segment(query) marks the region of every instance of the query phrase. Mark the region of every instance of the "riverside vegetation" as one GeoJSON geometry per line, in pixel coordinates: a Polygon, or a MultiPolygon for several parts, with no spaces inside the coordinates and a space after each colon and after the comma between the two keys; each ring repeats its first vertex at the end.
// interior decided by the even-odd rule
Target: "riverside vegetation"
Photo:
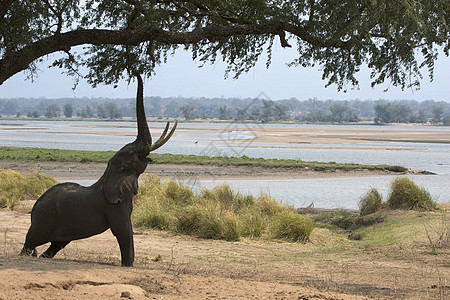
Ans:
{"type": "MultiPolygon", "coordinates": [[[[329,171],[338,170],[347,171],[363,169],[373,171],[385,171],[399,173],[406,172],[407,168],[400,166],[348,164],[329,162],[307,162],[299,160],[289,159],[274,159],[252,158],[246,156],[236,157],[215,157],[188,155],[162,154],[149,154],[153,164],[169,164],[202,165],[227,166],[246,167],[280,168],[293,169],[311,169],[317,171],[329,171]]],[[[37,148],[26,148],[0,147],[0,159],[16,160],[23,161],[44,161],[77,162],[86,163],[93,162],[107,162],[116,153],[113,151],[83,151],[37,148]]]]}
{"type": "MultiPolygon", "coordinates": [[[[434,211],[438,209],[436,204],[426,190],[419,187],[407,177],[398,177],[391,183],[391,192],[387,203],[382,203],[381,196],[375,189],[371,189],[360,201],[360,216],[355,216],[345,211],[319,213],[303,210],[280,204],[266,193],[257,196],[247,195],[234,191],[226,184],[219,185],[211,189],[204,188],[199,192],[195,192],[187,186],[170,180],[162,181],[157,175],[145,175],[143,179],[136,197],[132,218],[134,224],[137,228],[148,229],[165,230],[177,233],[193,235],[201,238],[222,239],[235,242],[243,238],[260,238],[279,239],[295,242],[307,242],[315,226],[343,233],[351,233],[348,238],[358,240],[363,239],[365,228],[383,222],[388,209],[399,209],[427,211],[434,211]]],[[[23,175],[15,171],[0,169],[0,207],[13,209],[23,200],[35,199],[47,189],[57,182],[48,176],[38,173],[23,175]]]]}

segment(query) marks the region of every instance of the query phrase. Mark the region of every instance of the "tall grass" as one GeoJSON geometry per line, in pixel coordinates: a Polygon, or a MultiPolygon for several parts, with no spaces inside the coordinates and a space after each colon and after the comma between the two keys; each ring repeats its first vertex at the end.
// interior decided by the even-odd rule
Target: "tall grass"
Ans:
{"type": "Polygon", "coordinates": [[[308,239],[312,229],[312,220],[302,217],[294,212],[291,208],[280,204],[265,194],[255,197],[234,191],[227,184],[219,185],[211,189],[205,188],[196,194],[188,187],[170,180],[162,182],[154,175],[150,177],[144,176],[145,180],[141,183],[133,212],[132,219],[135,226],[146,228],[163,229],[178,233],[188,234],[203,238],[220,239],[231,241],[237,241],[244,237],[260,237],[264,236],[304,242],[308,239]]]}
{"type": "Polygon", "coordinates": [[[370,189],[365,195],[361,197],[359,204],[360,210],[360,215],[363,216],[374,213],[383,208],[392,209],[415,210],[434,210],[438,208],[431,195],[426,189],[417,185],[410,179],[404,176],[396,177],[391,183],[389,196],[387,201],[383,204],[381,194],[374,188],[370,189]]]}
{"type": "Polygon", "coordinates": [[[360,215],[363,216],[374,213],[380,209],[381,209],[383,205],[382,200],[382,196],[378,191],[376,188],[372,188],[362,197],[361,198],[359,204],[360,211],[360,215]]]}
{"type": "Polygon", "coordinates": [[[27,199],[36,199],[49,188],[57,183],[56,180],[48,176],[37,172],[24,175],[16,171],[10,170],[0,169],[0,208],[4,208],[13,209],[17,205],[19,201],[27,199]]]}
{"type": "Polygon", "coordinates": [[[391,184],[391,191],[387,203],[388,208],[395,209],[404,209],[408,210],[412,209],[427,210],[432,210],[437,208],[436,204],[433,200],[429,192],[425,188],[417,186],[412,180],[407,177],[401,176],[395,179],[391,184]]]}

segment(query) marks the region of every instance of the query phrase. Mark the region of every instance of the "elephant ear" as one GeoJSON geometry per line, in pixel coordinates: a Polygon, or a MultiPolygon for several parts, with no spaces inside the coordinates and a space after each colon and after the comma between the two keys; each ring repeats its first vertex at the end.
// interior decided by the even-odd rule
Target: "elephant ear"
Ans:
{"type": "Polygon", "coordinates": [[[106,198],[107,202],[112,204],[121,203],[132,200],[133,196],[137,194],[138,188],[138,180],[137,176],[128,170],[117,172],[107,172],[103,187],[103,192],[106,198]]]}

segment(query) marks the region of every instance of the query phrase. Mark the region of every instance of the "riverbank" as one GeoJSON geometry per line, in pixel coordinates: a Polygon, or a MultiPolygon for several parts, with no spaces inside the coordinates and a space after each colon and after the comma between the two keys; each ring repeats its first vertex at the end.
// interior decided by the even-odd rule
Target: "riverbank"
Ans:
{"type": "MultiPolygon", "coordinates": [[[[188,165],[160,164],[150,164],[145,171],[146,174],[155,174],[164,179],[170,179],[180,181],[188,181],[219,178],[223,180],[256,179],[294,179],[313,178],[370,176],[392,174],[392,172],[383,170],[377,170],[357,169],[345,171],[341,170],[319,171],[311,169],[268,168],[256,167],[222,167],[206,165],[188,165]]],[[[97,180],[102,175],[106,168],[107,163],[87,163],[43,161],[21,161],[0,159],[0,168],[17,170],[22,173],[31,172],[38,172],[46,174],[60,181],[71,180],[97,180]]],[[[409,173],[420,172],[418,171],[409,171],[409,173]]]]}

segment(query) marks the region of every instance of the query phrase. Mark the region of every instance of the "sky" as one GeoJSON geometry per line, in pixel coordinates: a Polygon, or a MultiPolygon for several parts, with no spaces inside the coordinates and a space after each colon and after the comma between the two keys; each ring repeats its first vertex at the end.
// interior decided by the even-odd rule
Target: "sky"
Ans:
{"type": "MultiPolygon", "coordinates": [[[[145,96],[176,97],[229,97],[254,98],[263,93],[273,100],[296,98],[302,100],[313,98],[320,100],[334,99],[339,100],[348,100],[355,99],[366,100],[370,99],[374,100],[383,99],[391,100],[402,99],[423,101],[430,100],[450,102],[450,59],[441,52],[435,67],[435,77],[433,82],[429,81],[427,70],[422,71],[421,89],[418,91],[409,89],[402,91],[399,87],[389,86],[388,82],[372,89],[370,83],[369,70],[363,68],[357,78],[360,83],[358,89],[353,89],[349,86],[347,92],[338,91],[336,84],[325,88],[326,81],[322,80],[322,74],[319,68],[290,67],[286,66],[295,56],[296,50],[292,48],[283,48],[275,45],[271,66],[267,70],[263,57],[250,72],[242,75],[237,79],[233,79],[231,75],[228,79],[224,79],[225,64],[221,62],[199,68],[200,64],[192,60],[190,53],[180,50],[164,64],[156,68],[156,75],[145,81],[145,96]],[[388,92],[383,91],[389,87],[388,92]]],[[[130,85],[125,81],[119,83],[117,89],[110,85],[103,85],[93,88],[85,81],[81,81],[73,92],[73,79],[61,73],[61,69],[53,68],[48,68],[49,62],[38,65],[40,69],[39,75],[33,81],[27,80],[24,72],[14,75],[0,86],[0,98],[12,98],[16,97],[35,98],[73,98],[94,97],[117,98],[134,98],[136,93],[136,83],[132,81],[130,85]]]]}

